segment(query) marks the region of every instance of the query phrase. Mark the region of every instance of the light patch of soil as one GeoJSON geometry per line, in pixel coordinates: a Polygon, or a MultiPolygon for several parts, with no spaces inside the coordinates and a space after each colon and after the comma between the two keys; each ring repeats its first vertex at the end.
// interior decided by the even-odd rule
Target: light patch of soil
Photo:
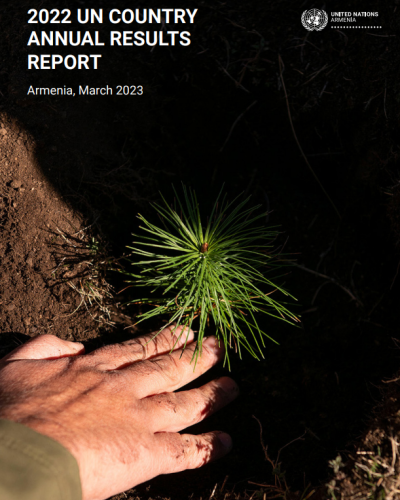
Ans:
{"type": "Polygon", "coordinates": [[[2,264],[0,268],[0,332],[20,333],[30,336],[47,333],[55,334],[61,338],[71,340],[82,340],[85,336],[84,332],[90,330],[92,339],[100,324],[82,306],[82,298],[71,286],[68,282],[79,286],[78,277],[72,277],[70,281],[60,274],[60,244],[65,242],[61,234],[70,234],[77,233],[85,228],[83,218],[70,208],[44,177],[35,159],[36,144],[33,138],[14,120],[2,113],[0,121],[0,225],[2,234],[0,242],[0,259],[2,264]]]}

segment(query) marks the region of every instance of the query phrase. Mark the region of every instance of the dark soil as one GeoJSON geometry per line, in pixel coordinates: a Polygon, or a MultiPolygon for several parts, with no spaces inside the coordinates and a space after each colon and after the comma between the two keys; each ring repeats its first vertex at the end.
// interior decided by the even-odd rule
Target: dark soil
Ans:
{"type": "Polygon", "coordinates": [[[1,326],[3,332],[19,332],[28,335],[47,333],[57,334],[62,338],[71,340],[81,338],[83,331],[93,328],[93,322],[89,314],[73,313],[79,306],[79,295],[60,282],[54,272],[59,264],[56,253],[50,250],[50,243],[61,236],[61,232],[74,233],[82,227],[82,218],[69,208],[39,169],[35,155],[35,139],[28,133],[13,119],[3,113],[0,132],[2,160],[1,177],[2,212],[1,219],[2,235],[1,248],[1,326]]]}
{"type": "MultiPolygon", "coordinates": [[[[392,377],[399,367],[398,318],[400,197],[398,169],[399,59],[397,8],[382,3],[370,8],[381,12],[384,29],[376,36],[362,31],[344,36],[335,30],[306,34],[299,20],[302,10],[315,6],[284,1],[268,4],[255,2],[186,2],[183,7],[199,6],[199,18],[192,30],[193,44],[188,48],[103,50],[103,60],[97,71],[26,71],[27,38],[26,11],[40,2],[17,1],[0,9],[0,177],[1,211],[0,348],[3,355],[29,336],[50,332],[66,339],[83,341],[89,350],[108,343],[117,342],[158,325],[142,325],[142,330],[124,329],[135,322],[136,309],[120,305],[140,293],[132,288],[110,299],[110,287],[119,292],[125,286],[117,273],[104,274],[107,263],[122,256],[136,226],[135,214],[139,211],[152,218],[149,202],[158,199],[158,190],[170,197],[172,184],[183,182],[195,187],[205,213],[223,184],[231,197],[243,191],[271,212],[267,223],[282,228],[279,242],[298,264],[281,280],[299,302],[292,308],[303,317],[300,329],[275,320],[263,325],[281,345],[268,344],[263,362],[232,357],[232,375],[242,388],[238,401],[195,428],[193,433],[216,428],[230,432],[236,445],[228,457],[203,469],[159,478],[115,498],[209,498],[218,482],[212,498],[271,498],[275,495],[305,499],[311,491],[332,480],[328,462],[352,447],[359,437],[380,428],[388,436],[387,419],[398,407],[384,405],[384,418],[370,419],[373,407],[381,400],[381,379],[392,377]],[[146,90],[143,98],[26,96],[27,88],[87,85],[143,84],[146,90]],[[300,144],[316,174],[341,214],[340,220],[308,168],[296,144],[288,116],[287,101],[300,144]],[[260,439],[260,426],[253,416],[260,421],[269,458],[274,461],[282,448],[275,472],[266,458],[260,439]],[[96,301],[83,293],[88,282],[96,286],[96,301]],[[270,490],[278,474],[283,490],[270,490]]],[[[355,467],[350,459],[348,475],[337,478],[334,487],[350,498],[352,483],[368,497],[366,481],[344,481],[355,467]]],[[[64,2],[43,0],[40,8],[65,7],[64,2]]],[[[68,8],[85,7],[87,2],[71,1],[68,8]]],[[[352,9],[366,10],[364,3],[354,0],[352,9]]],[[[227,372],[221,366],[205,378],[227,372]]],[[[113,0],[103,7],[125,6],[113,0]]],[[[108,24],[99,29],[107,34],[108,24]]]]}

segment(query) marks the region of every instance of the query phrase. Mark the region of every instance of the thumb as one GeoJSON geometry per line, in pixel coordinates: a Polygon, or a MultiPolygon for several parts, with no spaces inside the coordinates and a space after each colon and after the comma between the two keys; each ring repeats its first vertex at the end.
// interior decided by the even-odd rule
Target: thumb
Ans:
{"type": "Polygon", "coordinates": [[[2,359],[2,361],[6,361],[26,359],[54,359],[81,354],[84,354],[84,346],[78,342],[72,342],[63,340],[53,335],[45,334],[36,337],[15,349],[9,354],[2,359]]]}

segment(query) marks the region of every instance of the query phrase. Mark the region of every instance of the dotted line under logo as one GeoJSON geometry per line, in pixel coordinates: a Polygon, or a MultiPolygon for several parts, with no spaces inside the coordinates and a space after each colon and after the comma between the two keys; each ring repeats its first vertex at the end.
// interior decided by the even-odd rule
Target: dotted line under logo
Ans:
{"type": "Polygon", "coordinates": [[[345,29],[343,28],[352,29],[372,29],[376,28],[381,30],[382,26],[351,26],[345,25],[347,26],[331,26],[331,28],[338,29],[345,29]]]}

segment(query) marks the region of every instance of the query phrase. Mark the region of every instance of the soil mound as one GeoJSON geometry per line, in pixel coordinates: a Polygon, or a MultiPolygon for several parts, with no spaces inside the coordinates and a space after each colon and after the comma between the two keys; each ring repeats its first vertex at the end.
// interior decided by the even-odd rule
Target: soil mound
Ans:
{"type": "Polygon", "coordinates": [[[30,336],[46,333],[51,333],[68,340],[81,340],[87,330],[95,331],[98,327],[97,319],[88,314],[79,314],[82,303],[82,297],[72,286],[79,286],[78,273],[72,271],[70,264],[65,264],[67,242],[64,235],[78,235],[84,228],[84,220],[70,208],[45,178],[37,166],[35,158],[36,141],[16,122],[4,114],[0,116],[0,149],[1,153],[0,166],[0,222],[2,234],[0,244],[0,257],[2,264],[0,268],[0,332],[21,333],[30,336]],[[73,274],[66,277],[68,271],[73,274]]]}

